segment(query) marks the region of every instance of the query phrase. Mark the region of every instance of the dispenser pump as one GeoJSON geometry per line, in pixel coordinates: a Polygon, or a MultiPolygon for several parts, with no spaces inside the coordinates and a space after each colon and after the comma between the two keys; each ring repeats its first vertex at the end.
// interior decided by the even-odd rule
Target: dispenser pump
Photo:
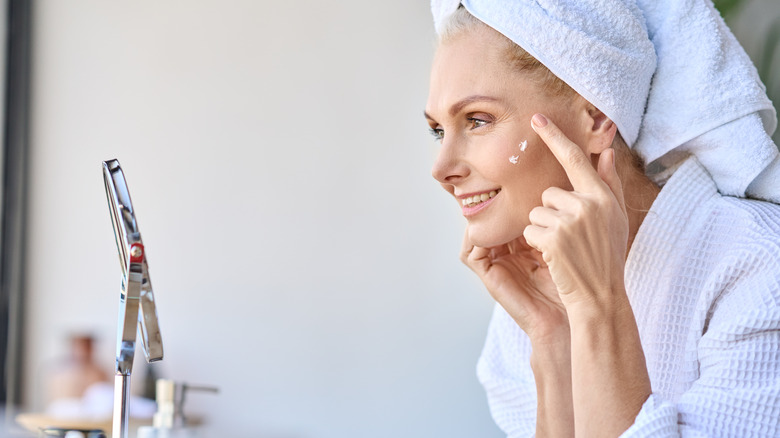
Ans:
{"type": "Polygon", "coordinates": [[[153,418],[153,426],[157,428],[162,428],[171,429],[184,426],[184,418],[181,404],[182,404],[184,396],[184,385],[177,385],[173,380],[163,379],[156,380],[156,400],[158,409],[153,418]],[[176,394],[177,386],[181,393],[179,397],[179,403],[178,404],[176,394]]]}
{"type": "Polygon", "coordinates": [[[213,387],[192,385],[167,379],[157,379],[156,384],[156,393],[157,411],[153,417],[153,427],[143,427],[138,429],[138,438],[188,438],[197,436],[194,425],[189,423],[184,413],[185,396],[190,391],[201,391],[217,393],[219,388],[213,387]]]}

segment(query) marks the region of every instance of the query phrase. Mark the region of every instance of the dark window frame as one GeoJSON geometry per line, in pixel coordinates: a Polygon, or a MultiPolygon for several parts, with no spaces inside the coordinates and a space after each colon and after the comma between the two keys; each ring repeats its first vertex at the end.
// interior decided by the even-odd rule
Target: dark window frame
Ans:
{"type": "Polygon", "coordinates": [[[10,415],[23,403],[22,390],[23,325],[25,277],[25,261],[28,173],[28,146],[31,18],[31,0],[7,0],[6,33],[5,95],[3,119],[2,169],[0,209],[0,357],[0,369],[2,377],[2,391],[0,403],[6,405],[6,416],[10,415]]]}

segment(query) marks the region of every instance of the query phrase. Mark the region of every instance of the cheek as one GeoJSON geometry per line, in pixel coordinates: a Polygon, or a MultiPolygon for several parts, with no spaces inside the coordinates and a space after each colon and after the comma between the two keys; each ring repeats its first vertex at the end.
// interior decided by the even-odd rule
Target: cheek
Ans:
{"type": "Polygon", "coordinates": [[[563,168],[560,164],[555,156],[543,141],[536,135],[534,139],[529,140],[525,152],[521,158],[525,160],[524,165],[524,170],[532,175],[530,178],[532,184],[539,187],[542,191],[550,187],[559,187],[570,190],[570,184],[563,168]]]}
{"type": "Polygon", "coordinates": [[[554,186],[566,189],[570,186],[565,173],[555,157],[538,137],[534,139],[529,139],[526,144],[521,143],[508,149],[517,158],[517,164],[510,163],[509,159],[499,160],[498,168],[502,169],[502,181],[507,190],[507,194],[511,199],[512,209],[525,219],[532,208],[541,205],[541,197],[543,192],[550,187],[554,186]]]}
{"type": "Polygon", "coordinates": [[[514,141],[503,142],[499,150],[493,158],[498,168],[516,177],[520,176],[528,178],[529,174],[537,173],[538,164],[546,159],[545,154],[549,152],[539,138],[525,137],[521,135],[517,135],[514,141]]]}
{"type": "Polygon", "coordinates": [[[519,136],[520,140],[505,143],[502,148],[501,158],[507,163],[514,165],[521,165],[525,162],[527,162],[529,157],[536,148],[531,147],[533,142],[519,136]]]}
{"type": "Polygon", "coordinates": [[[508,183],[507,178],[512,179],[522,172],[526,160],[525,156],[531,148],[530,146],[526,147],[526,151],[521,151],[520,143],[510,140],[503,140],[475,145],[475,153],[472,157],[474,168],[484,177],[496,184],[503,185],[508,183]]]}

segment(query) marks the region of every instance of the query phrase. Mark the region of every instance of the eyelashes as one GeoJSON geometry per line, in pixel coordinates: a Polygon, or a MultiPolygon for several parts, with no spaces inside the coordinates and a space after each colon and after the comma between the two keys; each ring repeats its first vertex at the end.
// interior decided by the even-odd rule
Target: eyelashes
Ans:
{"type": "MultiPolygon", "coordinates": [[[[471,117],[467,117],[468,125],[468,130],[475,130],[489,126],[492,120],[485,120],[485,118],[471,117]]],[[[444,137],[444,130],[438,126],[434,128],[429,128],[429,131],[436,141],[442,141],[444,137]]]]}
{"type": "Polygon", "coordinates": [[[486,126],[489,122],[489,121],[474,117],[470,117],[466,119],[470,122],[472,130],[480,128],[486,126]]]}

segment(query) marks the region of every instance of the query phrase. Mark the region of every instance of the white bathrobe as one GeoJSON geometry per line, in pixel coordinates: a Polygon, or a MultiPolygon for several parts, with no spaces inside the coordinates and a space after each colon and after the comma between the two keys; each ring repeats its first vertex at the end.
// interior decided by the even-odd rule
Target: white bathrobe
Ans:
{"type": "MultiPolygon", "coordinates": [[[[663,188],[639,230],[628,257],[625,276],[628,295],[637,321],[653,391],[631,427],[624,433],[623,437],[780,437],[780,205],[720,195],[708,173],[695,158],[689,158],[677,170],[663,188]]],[[[534,435],[536,416],[536,390],[529,362],[531,350],[528,338],[501,307],[497,306],[491,322],[485,346],[477,366],[477,373],[486,390],[492,415],[499,427],[511,437],[525,437],[534,435]]]]}

